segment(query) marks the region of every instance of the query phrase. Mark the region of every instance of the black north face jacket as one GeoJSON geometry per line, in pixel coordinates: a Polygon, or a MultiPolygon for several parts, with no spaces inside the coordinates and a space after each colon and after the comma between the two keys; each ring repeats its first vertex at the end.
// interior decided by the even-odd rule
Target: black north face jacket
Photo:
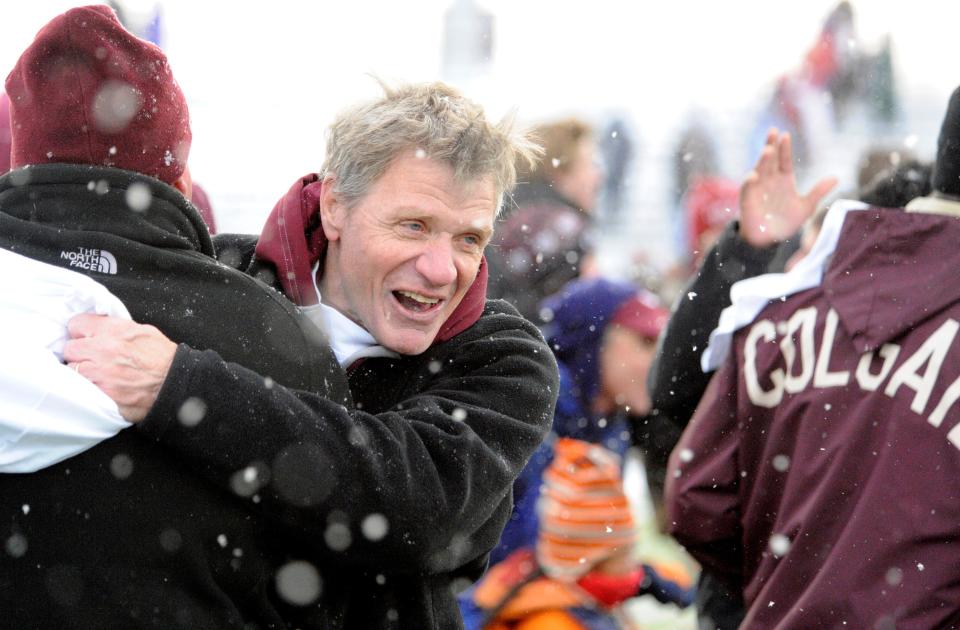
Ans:
{"type": "MultiPolygon", "coordinates": [[[[31,475],[0,475],[0,539],[17,541],[16,549],[0,552],[0,626],[10,628],[280,628],[299,613],[296,597],[278,590],[285,580],[300,575],[289,559],[311,554],[301,539],[284,535],[250,509],[271,492],[266,472],[276,461],[250,462],[231,472],[233,484],[219,489],[188,468],[184,457],[157,444],[142,432],[132,427],[80,455],[31,475]]],[[[174,340],[248,366],[273,382],[322,394],[331,406],[350,402],[344,375],[321,335],[287,300],[266,286],[214,260],[211,240],[196,210],[176,190],[156,180],[116,169],[53,164],[22,169],[0,178],[0,247],[90,275],[122,300],[136,321],[153,324],[174,340]],[[150,208],[136,213],[125,202],[125,193],[134,182],[150,188],[150,208]]],[[[254,409],[232,404],[229,412],[243,417],[238,427],[268,420],[254,409]]],[[[199,398],[220,426],[219,397],[199,398]]],[[[227,455],[237,445],[213,437],[206,445],[227,455]]],[[[251,443],[268,438],[266,422],[243,438],[251,443]]],[[[169,410],[171,422],[177,423],[178,408],[169,410]]]]}
{"type": "MultiPolygon", "coordinates": [[[[537,329],[504,301],[488,301],[480,319],[448,341],[437,343],[419,356],[368,358],[348,372],[355,408],[347,409],[322,396],[265,383],[260,375],[227,363],[215,354],[181,346],[154,408],[139,426],[221,487],[228,488],[235,471],[259,462],[272,462],[273,484],[260,493],[262,514],[280,524],[302,553],[290,559],[306,562],[322,587],[309,589],[293,625],[300,628],[433,630],[463,628],[454,594],[479,577],[512,509],[511,484],[550,428],[558,389],[557,363],[537,329]],[[206,419],[193,431],[174,420],[176,411],[191,396],[211,402],[206,419]]],[[[230,242],[234,264],[245,265],[254,241],[230,242]]]]}

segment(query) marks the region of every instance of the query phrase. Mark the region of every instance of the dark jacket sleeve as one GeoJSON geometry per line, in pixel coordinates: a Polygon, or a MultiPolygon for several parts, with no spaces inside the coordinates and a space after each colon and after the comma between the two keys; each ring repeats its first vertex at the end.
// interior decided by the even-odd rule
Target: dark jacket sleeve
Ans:
{"type": "Polygon", "coordinates": [[[710,380],[711,374],[705,374],[700,367],[700,358],[712,331],[718,322],[723,309],[730,305],[730,289],[735,282],[774,270],[770,264],[784,255],[779,250],[795,248],[794,239],[781,246],[762,249],[753,248],[738,235],[739,222],[733,221],[727,227],[675,304],[668,325],[659,340],[656,358],[649,374],[648,385],[654,408],[681,426],[686,426],[710,380]]]}
{"type": "Polygon", "coordinates": [[[701,403],[670,458],[665,494],[668,530],[709,573],[736,590],[742,579],[742,531],[741,524],[739,446],[740,435],[737,417],[737,368],[734,360],[728,360],[710,383],[701,403]]]}
{"type": "Polygon", "coordinates": [[[423,384],[387,411],[375,414],[343,407],[313,393],[286,389],[238,365],[225,362],[216,353],[180,346],[155,406],[138,428],[176,452],[208,479],[244,497],[287,536],[300,536],[313,552],[335,555],[342,562],[399,571],[450,571],[492,549],[509,514],[511,485],[549,428],[558,386],[556,362],[535,328],[514,314],[486,314],[476,325],[447,344],[449,351],[423,367],[423,374],[392,374],[395,379],[423,384]]]}

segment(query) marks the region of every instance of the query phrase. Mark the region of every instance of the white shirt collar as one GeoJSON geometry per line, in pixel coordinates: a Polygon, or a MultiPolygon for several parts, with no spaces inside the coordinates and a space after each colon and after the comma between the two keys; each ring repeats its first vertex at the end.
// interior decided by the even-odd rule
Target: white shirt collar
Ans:
{"type": "Polygon", "coordinates": [[[705,373],[715,371],[723,362],[729,353],[733,336],[739,329],[751,324],[771,300],[784,299],[791,295],[819,285],[828,264],[836,248],[846,215],[850,211],[868,209],[867,205],[859,201],[839,200],[831,205],[818,236],[808,255],[799,261],[789,273],[769,273],[737,281],[730,289],[731,304],[722,311],[717,326],[710,335],[708,346],[701,356],[701,368],[705,373]]]}
{"type": "Polygon", "coordinates": [[[331,306],[324,304],[316,279],[320,262],[314,264],[312,271],[312,280],[319,304],[300,308],[303,313],[325,332],[335,355],[342,367],[347,368],[360,358],[373,357],[398,357],[399,355],[380,345],[368,331],[331,306]]]}

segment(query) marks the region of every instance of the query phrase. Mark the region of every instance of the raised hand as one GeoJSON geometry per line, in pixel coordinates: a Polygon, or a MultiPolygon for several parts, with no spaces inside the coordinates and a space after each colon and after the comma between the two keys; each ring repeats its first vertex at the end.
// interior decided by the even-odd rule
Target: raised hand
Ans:
{"type": "Polygon", "coordinates": [[[835,177],[825,178],[816,183],[806,195],[801,195],[797,190],[792,160],[792,147],[790,134],[772,129],[768,133],[766,143],[755,167],[745,178],[740,190],[740,234],[752,247],[763,248],[782,241],[797,232],[809,216],[813,214],[819,203],[838,183],[835,177]]]}

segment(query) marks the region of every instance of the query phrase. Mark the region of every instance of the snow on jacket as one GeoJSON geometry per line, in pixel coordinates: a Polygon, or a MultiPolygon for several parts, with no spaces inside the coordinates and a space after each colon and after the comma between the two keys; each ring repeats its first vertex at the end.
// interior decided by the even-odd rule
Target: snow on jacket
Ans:
{"type": "Polygon", "coordinates": [[[130,426],[121,416],[116,404],[94,384],[63,364],[62,348],[68,337],[67,324],[72,315],[88,312],[130,318],[124,305],[102,285],[83,275],[0,249],[0,265],[5,270],[0,282],[0,347],[5,348],[5,360],[0,363],[0,473],[33,472],[78,454],[130,426]]]}
{"type": "Polygon", "coordinates": [[[960,286],[956,279],[960,223],[955,216],[868,209],[849,211],[821,284],[768,304],[753,321],[735,335],[729,356],[710,384],[702,402],[671,459],[668,500],[670,530],[709,571],[742,591],[747,608],[744,628],[871,627],[947,627],[960,623],[960,584],[956,579],[955,549],[960,541],[960,411],[960,353],[957,349],[960,320],[960,286]]]}
{"type": "MultiPolygon", "coordinates": [[[[0,625],[12,628],[166,628],[212,629],[249,627],[284,628],[300,611],[279,588],[293,558],[310,558],[310,547],[255,515],[253,502],[262,481],[257,469],[236,471],[233,485],[226,491],[191,473],[182,459],[130,428],[72,458],[32,474],[0,475],[5,551],[0,557],[0,625]]],[[[198,213],[176,190],[154,179],[111,168],[50,164],[17,170],[0,178],[0,248],[93,277],[121,300],[135,320],[155,325],[176,341],[216,350],[224,357],[256,369],[277,383],[317,391],[350,402],[345,377],[315,328],[282,296],[247,276],[214,261],[212,244],[198,213]],[[131,211],[125,193],[135,184],[150,190],[149,208],[131,211]]],[[[198,399],[170,412],[174,422],[203,423],[203,408],[211,402],[198,399]]]]}

